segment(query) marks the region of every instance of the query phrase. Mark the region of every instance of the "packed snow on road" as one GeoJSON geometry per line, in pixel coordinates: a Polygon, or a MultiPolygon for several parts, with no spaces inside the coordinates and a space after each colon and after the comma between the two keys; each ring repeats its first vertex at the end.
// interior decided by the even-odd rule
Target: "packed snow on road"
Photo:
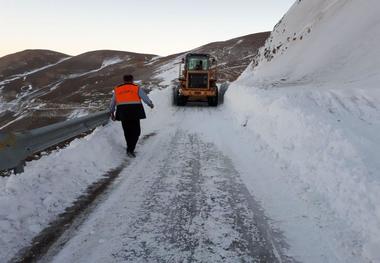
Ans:
{"type": "MultiPolygon", "coordinates": [[[[143,135],[153,135],[138,144],[137,159],[126,159],[121,124],[114,122],[97,129],[85,138],[75,140],[67,147],[28,163],[23,174],[0,179],[0,262],[9,260],[59,214],[82,194],[90,184],[97,181],[108,171],[122,165],[126,166],[111,187],[80,225],[63,240],[58,240],[41,260],[45,262],[318,262],[380,262],[380,161],[378,157],[380,142],[380,91],[378,87],[380,58],[378,47],[380,40],[380,3],[371,0],[359,1],[311,1],[297,1],[277,25],[259,55],[226,93],[224,104],[214,109],[198,104],[181,107],[172,107],[170,89],[151,91],[150,96],[156,106],[153,110],[147,109],[147,119],[142,122],[143,135]]],[[[163,73],[162,78],[165,83],[171,83],[172,74],[163,73]]]]}

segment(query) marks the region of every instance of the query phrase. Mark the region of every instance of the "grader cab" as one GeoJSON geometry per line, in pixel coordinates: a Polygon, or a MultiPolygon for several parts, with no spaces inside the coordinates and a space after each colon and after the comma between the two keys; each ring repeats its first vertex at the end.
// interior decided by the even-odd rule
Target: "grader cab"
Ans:
{"type": "Polygon", "coordinates": [[[209,106],[218,106],[218,101],[217,74],[217,63],[215,58],[208,54],[200,54],[190,53],[192,54],[187,54],[180,65],[179,73],[180,73],[178,86],[173,89],[173,103],[178,106],[184,106],[187,102],[194,101],[202,101],[207,102],[209,106]]]}

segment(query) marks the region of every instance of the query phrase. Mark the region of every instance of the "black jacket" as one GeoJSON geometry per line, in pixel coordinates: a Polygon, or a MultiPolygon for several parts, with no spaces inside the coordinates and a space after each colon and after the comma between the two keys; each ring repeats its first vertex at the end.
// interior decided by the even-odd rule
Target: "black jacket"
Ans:
{"type": "Polygon", "coordinates": [[[145,119],[146,117],[143,105],[140,103],[138,104],[132,104],[118,105],[116,111],[115,119],[118,120],[123,121],[130,120],[145,119]]]}

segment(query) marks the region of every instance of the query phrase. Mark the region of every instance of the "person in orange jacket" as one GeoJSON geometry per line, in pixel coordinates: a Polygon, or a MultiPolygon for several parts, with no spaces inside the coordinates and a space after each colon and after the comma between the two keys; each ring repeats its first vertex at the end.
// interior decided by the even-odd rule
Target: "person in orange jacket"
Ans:
{"type": "Polygon", "coordinates": [[[154,105],[145,92],[138,85],[134,84],[132,75],[123,75],[124,83],[114,88],[113,96],[110,104],[110,108],[111,116],[112,120],[116,120],[121,121],[127,146],[127,155],[130,157],[135,158],[135,148],[141,133],[140,119],[145,119],[146,117],[142,101],[146,104],[153,109],[154,105]]]}

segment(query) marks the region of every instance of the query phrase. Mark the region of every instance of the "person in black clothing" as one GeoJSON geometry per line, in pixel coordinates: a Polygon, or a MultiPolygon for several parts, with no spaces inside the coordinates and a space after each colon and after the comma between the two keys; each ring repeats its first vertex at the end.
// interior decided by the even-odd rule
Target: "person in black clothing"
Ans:
{"type": "Polygon", "coordinates": [[[142,101],[150,107],[153,108],[154,106],[152,102],[144,91],[137,85],[133,83],[133,75],[126,75],[122,78],[124,79],[124,83],[120,85],[115,88],[111,102],[110,107],[111,116],[112,120],[117,120],[121,121],[127,146],[127,156],[135,158],[135,148],[141,133],[140,119],[145,119],[146,117],[142,101]]]}

